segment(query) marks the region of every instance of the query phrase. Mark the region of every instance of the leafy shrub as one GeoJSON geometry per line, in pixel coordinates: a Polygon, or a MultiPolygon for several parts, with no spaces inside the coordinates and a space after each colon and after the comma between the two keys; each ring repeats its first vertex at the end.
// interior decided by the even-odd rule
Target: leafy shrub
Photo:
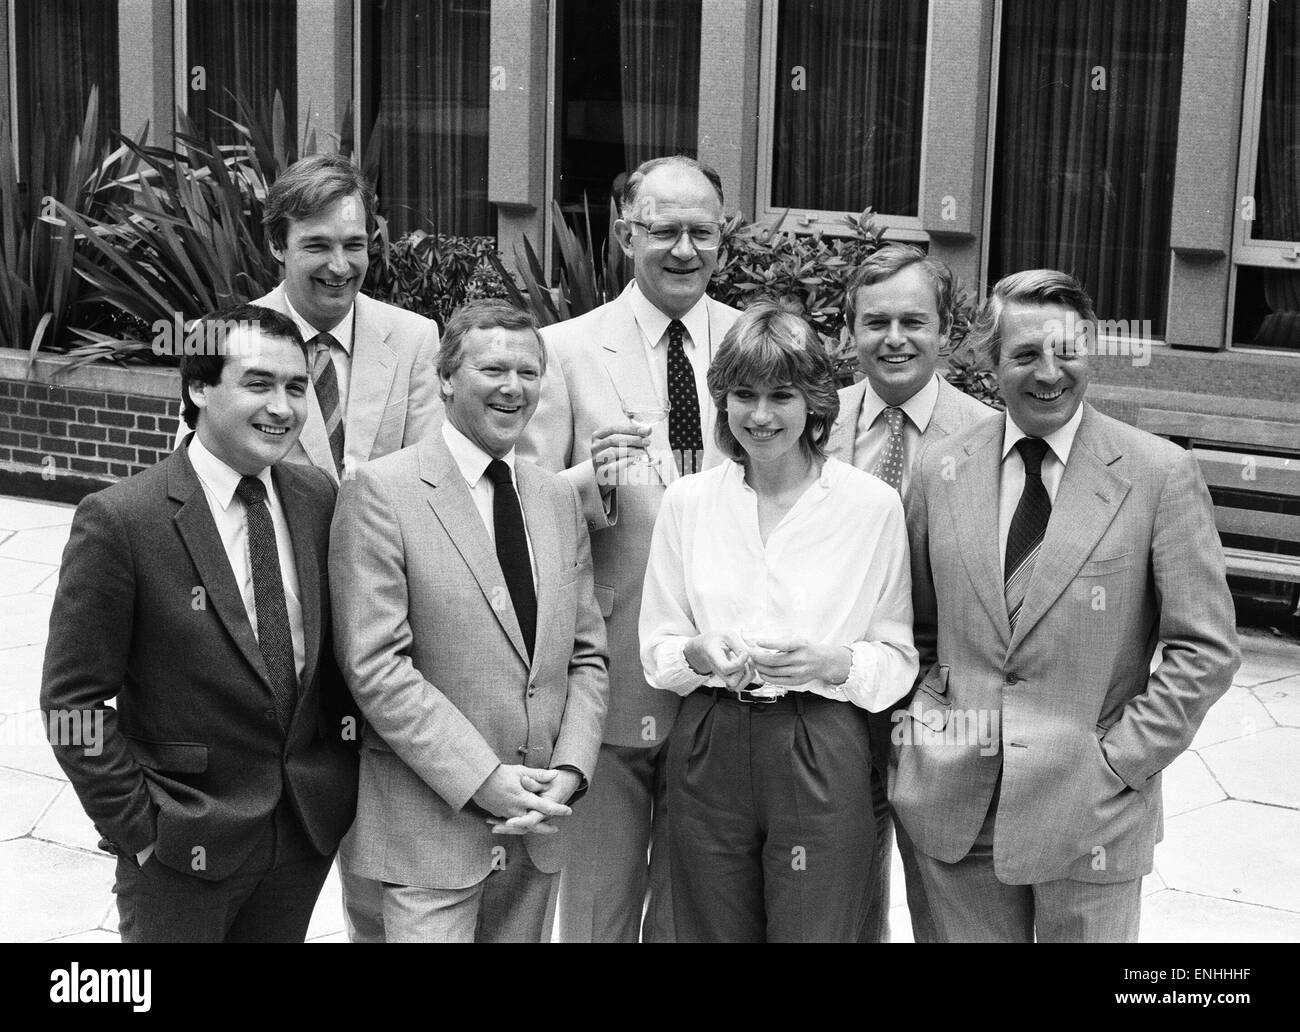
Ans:
{"type": "Polygon", "coordinates": [[[371,241],[370,264],[363,290],[369,296],[434,319],[442,326],[452,311],[466,301],[482,298],[510,298],[513,284],[507,287],[496,264],[491,260],[496,257],[495,240],[489,237],[458,237],[415,230],[390,243],[385,225],[371,241]]]}

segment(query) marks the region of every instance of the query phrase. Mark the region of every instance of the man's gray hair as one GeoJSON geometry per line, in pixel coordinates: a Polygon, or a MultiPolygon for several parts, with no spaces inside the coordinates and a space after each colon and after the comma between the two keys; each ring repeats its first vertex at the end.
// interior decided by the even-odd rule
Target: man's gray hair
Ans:
{"type": "Polygon", "coordinates": [[[967,339],[972,350],[991,368],[996,368],[1000,358],[1001,333],[1000,322],[1003,311],[1008,304],[1048,305],[1057,304],[1071,309],[1088,324],[1095,323],[1096,317],[1092,299],[1077,279],[1068,273],[1049,269],[1032,269],[1005,276],[996,283],[971,324],[967,339]]]}

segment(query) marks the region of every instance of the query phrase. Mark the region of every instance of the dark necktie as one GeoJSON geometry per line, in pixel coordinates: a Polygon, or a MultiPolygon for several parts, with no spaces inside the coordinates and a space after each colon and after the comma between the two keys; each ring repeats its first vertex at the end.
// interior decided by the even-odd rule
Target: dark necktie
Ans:
{"type": "Polygon", "coordinates": [[[905,415],[901,408],[887,407],[882,414],[888,428],[889,435],[884,449],[873,472],[875,476],[890,485],[901,495],[903,471],[905,459],[903,431],[905,415]]]}
{"type": "Polygon", "coordinates": [[[335,339],[327,332],[321,332],[310,342],[314,346],[312,376],[317,399],[320,405],[337,476],[341,477],[343,468],[344,444],[344,431],[337,376],[329,351],[335,339]]]}
{"type": "Polygon", "coordinates": [[[1008,532],[1004,576],[1004,588],[1010,625],[1013,632],[1021,609],[1051,514],[1051,502],[1041,476],[1041,464],[1048,450],[1048,444],[1041,438],[1022,438],[1015,445],[1021,456],[1025,469],[1025,484],[1008,532]]]}
{"type": "Polygon", "coordinates": [[[493,516],[496,552],[512,601],[515,612],[530,658],[534,653],[537,605],[530,558],[521,507],[513,482],[509,466],[500,459],[493,459],[488,465],[486,474],[494,485],[493,516]]]}
{"type": "Polygon", "coordinates": [[[257,477],[243,476],[235,491],[245,507],[250,563],[253,580],[258,643],[269,673],[281,726],[289,726],[296,702],[298,685],[292,637],[273,522],[266,501],[266,486],[257,477]]]}
{"type": "Polygon", "coordinates": [[[667,388],[670,406],[669,417],[669,444],[676,457],[679,470],[683,474],[695,472],[701,465],[703,446],[698,396],[693,368],[683,346],[685,327],[681,321],[674,319],[668,326],[668,338],[667,388]]]}

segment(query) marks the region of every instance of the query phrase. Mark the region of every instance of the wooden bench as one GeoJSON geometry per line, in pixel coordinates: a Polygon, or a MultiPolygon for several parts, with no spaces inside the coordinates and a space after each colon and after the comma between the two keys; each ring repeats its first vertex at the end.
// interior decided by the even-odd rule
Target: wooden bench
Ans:
{"type": "MultiPolygon", "coordinates": [[[[1142,408],[1137,426],[1192,450],[1207,484],[1216,493],[1215,518],[1219,534],[1256,539],[1269,543],[1300,544],[1300,515],[1254,507],[1284,500],[1300,500],[1300,425],[1268,420],[1142,408]],[[1224,491],[1242,496],[1240,500],[1222,498],[1224,491]]],[[[1281,554],[1262,548],[1224,546],[1229,574],[1300,585],[1300,555],[1281,554]]]]}

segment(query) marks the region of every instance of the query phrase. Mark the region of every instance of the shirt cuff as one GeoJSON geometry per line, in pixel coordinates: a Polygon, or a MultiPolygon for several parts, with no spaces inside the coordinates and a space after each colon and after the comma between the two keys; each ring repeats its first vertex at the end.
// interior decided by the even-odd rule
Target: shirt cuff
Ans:
{"type": "Polygon", "coordinates": [[[853,657],[848,677],[842,685],[838,686],[839,696],[870,712],[882,712],[905,695],[911,684],[890,685],[880,676],[877,652],[878,642],[857,641],[849,646],[853,657]]]}
{"type": "Polygon", "coordinates": [[[647,678],[652,687],[673,692],[681,696],[686,696],[708,681],[709,675],[700,674],[691,668],[684,655],[684,650],[689,639],[682,636],[667,639],[656,646],[654,651],[655,669],[654,675],[647,678]]]}

